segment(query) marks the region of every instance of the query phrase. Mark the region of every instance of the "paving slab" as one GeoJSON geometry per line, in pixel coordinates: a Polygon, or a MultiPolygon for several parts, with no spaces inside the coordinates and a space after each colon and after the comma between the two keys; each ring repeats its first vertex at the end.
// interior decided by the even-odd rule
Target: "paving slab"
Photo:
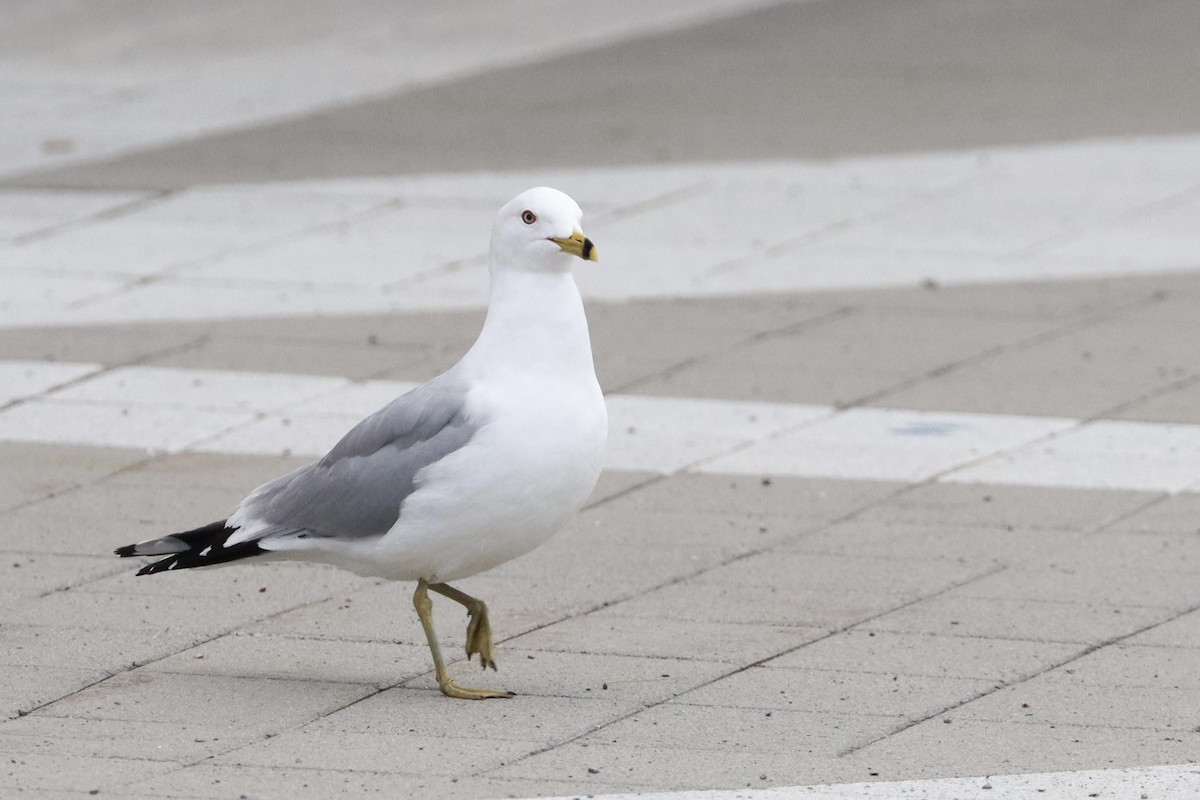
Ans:
{"type": "Polygon", "coordinates": [[[1178,613],[1169,608],[1148,606],[1115,606],[1094,602],[1050,602],[1021,599],[981,598],[948,593],[910,605],[864,623],[866,629],[880,631],[910,632],[1090,645],[1128,636],[1170,619],[1178,613]]]}
{"type": "Polygon", "coordinates": [[[36,713],[7,721],[0,730],[0,738],[7,753],[52,754],[91,758],[146,759],[184,763],[212,758],[230,749],[256,741],[259,737],[253,732],[239,730],[237,726],[188,722],[150,722],[143,720],[122,720],[48,716],[36,713]]]}
{"type": "Polygon", "coordinates": [[[39,443],[2,442],[0,446],[0,508],[9,509],[67,490],[82,486],[146,460],[145,452],[110,449],[82,449],[39,443]]]}
{"type": "Polygon", "coordinates": [[[575,785],[575,793],[592,794],[593,783],[599,791],[609,780],[636,786],[640,793],[665,784],[681,789],[762,787],[821,781],[834,773],[826,760],[814,755],[798,753],[722,752],[718,758],[712,750],[679,750],[665,751],[633,746],[578,742],[561,746],[498,769],[493,774],[499,777],[513,777],[567,781],[575,785]]]}
{"type": "Polygon", "coordinates": [[[517,647],[584,654],[600,653],[669,659],[675,661],[690,659],[712,660],[740,665],[755,663],[793,649],[825,634],[821,629],[787,625],[724,623],[661,617],[647,618],[621,615],[621,605],[582,616],[577,616],[521,634],[512,641],[517,647]]]}
{"type": "MultiPolygon", "coordinates": [[[[1184,732],[1165,735],[1160,731],[1054,724],[960,720],[951,715],[948,724],[940,717],[907,729],[860,750],[847,760],[882,779],[930,777],[960,770],[975,775],[1002,775],[1012,773],[1017,764],[1026,765],[1031,771],[1045,772],[1049,764],[1065,757],[1077,769],[1103,769],[1145,763],[1165,764],[1188,762],[1188,751],[1196,746],[1197,734],[1184,732]],[[921,752],[921,762],[914,763],[912,752],[921,752]]],[[[855,770],[847,764],[847,773],[855,770]]]]}
{"type": "Polygon", "coordinates": [[[36,753],[23,753],[9,758],[0,773],[0,785],[17,791],[34,790],[54,790],[76,793],[87,793],[118,789],[125,783],[167,773],[178,766],[177,762],[139,758],[106,758],[36,753]]]}
{"type": "Polygon", "coordinates": [[[992,572],[993,567],[937,560],[874,560],[836,556],[801,555],[777,550],[743,558],[704,573],[692,580],[670,584],[614,606],[622,614],[641,617],[811,627],[834,629],[860,622],[992,572]]]}
{"type": "Polygon", "coordinates": [[[715,761],[730,753],[761,753],[792,754],[802,758],[809,754],[831,757],[863,740],[871,740],[885,734],[897,725],[897,718],[887,715],[857,715],[818,710],[771,709],[691,705],[684,702],[670,702],[647,709],[604,728],[579,740],[580,745],[620,745],[667,751],[663,754],[669,759],[675,751],[710,751],[715,761]]]}
{"type": "Polygon", "coordinates": [[[890,522],[873,519],[856,518],[810,531],[800,531],[777,544],[778,549],[792,552],[903,560],[935,557],[952,560],[967,560],[979,564],[1013,565],[1029,562],[1045,563],[1044,548],[1060,548],[1064,551],[1087,546],[1089,533],[1051,528],[957,524],[939,524],[931,522],[890,522]]]}
{"type": "Polygon", "coordinates": [[[860,629],[851,629],[822,639],[766,661],[763,667],[783,669],[804,669],[809,676],[814,671],[838,671],[853,670],[890,676],[903,675],[978,679],[998,684],[1013,682],[1038,672],[1051,664],[1060,664],[1084,653],[1084,648],[1077,645],[1020,640],[914,633],[898,633],[860,629]]]}
{"type": "Polygon", "coordinates": [[[972,527],[1002,527],[1057,528],[1071,530],[1086,530],[1114,520],[1140,508],[1161,495],[1152,493],[993,485],[963,485],[937,483],[918,486],[863,511],[858,518],[864,520],[960,525],[972,527]]]}
{"type": "Polygon", "coordinates": [[[302,1],[285,20],[261,4],[127,8],[73,8],[53,1],[17,10],[0,35],[17,71],[0,85],[0,153],[0,536],[1,786],[34,797],[404,797],[448,800],[789,786],[774,797],[961,796],[1109,792],[1093,773],[915,785],[866,781],[1175,764],[1174,772],[1121,773],[1135,792],[1186,792],[1197,749],[1196,446],[1197,336],[1200,127],[1189,92],[1196,65],[1194,3],[1024,2],[990,5],[719,1],[571,8],[543,0],[421,8],[363,0],[337,10],[302,1]],[[461,585],[490,604],[501,672],[483,674],[461,656],[467,616],[452,602],[435,603],[439,639],[463,681],[516,690],[510,702],[452,703],[436,691],[410,588],[305,565],[276,564],[139,579],[111,547],[220,518],[250,489],[309,460],[361,416],[452,364],[471,344],[484,316],[486,221],[516,190],[555,184],[579,199],[605,261],[581,272],[599,376],[614,415],[611,462],[587,508],[547,547],[461,585]]]}

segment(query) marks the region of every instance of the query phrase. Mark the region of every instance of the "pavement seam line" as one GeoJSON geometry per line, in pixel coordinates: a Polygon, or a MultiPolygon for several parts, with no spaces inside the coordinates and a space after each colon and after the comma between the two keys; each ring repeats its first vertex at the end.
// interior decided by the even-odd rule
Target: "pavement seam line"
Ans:
{"type": "Polygon", "coordinates": [[[819,244],[822,239],[832,234],[836,234],[863,224],[871,224],[892,219],[912,209],[913,203],[923,204],[953,196],[958,191],[971,185],[990,173],[993,168],[989,165],[983,172],[956,179],[934,186],[919,188],[910,195],[874,212],[844,217],[799,235],[781,240],[752,255],[737,257],[717,264],[704,271],[704,277],[711,277],[729,273],[746,266],[751,266],[765,259],[790,254],[812,244],[819,244]]]}
{"type": "Polygon", "coordinates": [[[992,346],[972,355],[946,363],[921,374],[838,405],[839,408],[851,408],[876,403],[888,396],[919,385],[929,380],[951,374],[964,367],[973,366],[1010,352],[1019,352],[1044,343],[1054,341],[1072,333],[1083,330],[1108,321],[1126,310],[1148,307],[1165,300],[1167,296],[1156,291],[1142,297],[1104,309],[1087,312],[1041,332],[1015,341],[992,346]]]}
{"type": "Polygon", "coordinates": [[[974,696],[948,706],[936,712],[910,722],[880,737],[845,750],[838,754],[839,758],[851,755],[930,720],[1000,691],[1025,683],[1110,646],[1115,645],[1200,609],[1200,602],[1190,607],[1159,620],[1147,624],[1133,631],[1085,646],[1076,654],[1048,665],[1016,680],[1001,683],[993,688],[979,693],[974,696]]]}
{"type": "MultiPolygon", "coordinates": [[[[0,407],[1,412],[20,405],[44,398],[50,393],[75,386],[124,368],[141,365],[155,359],[188,351],[204,345],[210,339],[206,334],[194,339],[172,346],[108,365],[97,365],[99,369],[76,378],[48,388],[36,395],[17,399],[0,407]]],[[[73,485],[18,504],[4,509],[1,513],[8,513],[38,505],[42,503],[99,483],[110,478],[141,467],[171,454],[165,453],[158,453],[119,468],[88,482],[73,485]]],[[[138,448],[109,448],[111,449],[128,450],[138,448]]]]}
{"type": "Polygon", "coordinates": [[[682,370],[690,367],[704,364],[717,357],[733,354],[755,343],[821,326],[858,313],[858,309],[852,306],[840,306],[836,308],[802,320],[755,332],[734,340],[724,346],[707,352],[694,355],[662,368],[654,373],[631,379],[622,384],[605,390],[605,395],[626,393],[647,382],[672,376],[682,370]]]}
{"type": "MultiPolygon", "coordinates": [[[[134,190],[141,195],[82,217],[51,225],[13,237],[8,241],[15,245],[22,245],[54,237],[62,233],[85,228],[134,214],[150,207],[161,204],[179,192],[175,190],[134,190]]],[[[74,190],[86,192],[99,193],[104,190],[74,190]]],[[[128,192],[132,190],[121,190],[128,192]]]]}
{"type": "MultiPolygon", "coordinates": [[[[505,765],[510,766],[582,739],[650,709],[672,702],[693,692],[733,676],[762,666],[769,661],[784,656],[872,621],[876,618],[932,598],[958,587],[984,578],[1003,570],[1002,566],[954,584],[946,586],[928,595],[922,596],[848,624],[831,629],[820,636],[754,662],[737,667],[662,700],[643,704],[638,708],[592,727],[581,733],[517,758],[505,765]]],[[[478,775],[486,775],[492,770],[485,770],[478,775]]]]}

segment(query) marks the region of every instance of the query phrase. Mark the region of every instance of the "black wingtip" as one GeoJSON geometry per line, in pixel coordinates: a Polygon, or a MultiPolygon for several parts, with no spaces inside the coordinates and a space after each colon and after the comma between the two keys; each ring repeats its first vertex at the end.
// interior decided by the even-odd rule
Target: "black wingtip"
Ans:
{"type": "Polygon", "coordinates": [[[150,564],[140,569],[136,574],[137,577],[153,574],[167,570],[173,567],[179,560],[177,557],[173,556],[150,564]]]}
{"type": "Polygon", "coordinates": [[[135,551],[136,545],[132,544],[116,548],[113,552],[116,556],[123,557],[130,557],[135,555],[135,551]]]}

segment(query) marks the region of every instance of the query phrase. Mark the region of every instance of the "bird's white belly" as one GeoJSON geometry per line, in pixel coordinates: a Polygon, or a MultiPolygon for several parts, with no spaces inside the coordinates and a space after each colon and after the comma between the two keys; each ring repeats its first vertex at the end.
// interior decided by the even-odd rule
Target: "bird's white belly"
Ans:
{"type": "Polygon", "coordinates": [[[561,528],[588,498],[600,474],[607,431],[603,400],[598,389],[581,398],[543,392],[498,409],[466,446],[429,467],[417,483],[419,487],[404,503],[399,520],[386,536],[371,546],[368,574],[403,580],[447,581],[482,572],[533,550],[561,528]]]}

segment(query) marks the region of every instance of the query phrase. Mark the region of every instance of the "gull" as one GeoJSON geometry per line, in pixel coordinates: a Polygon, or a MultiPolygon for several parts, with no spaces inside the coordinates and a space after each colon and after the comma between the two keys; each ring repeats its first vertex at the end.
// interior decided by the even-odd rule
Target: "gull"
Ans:
{"type": "Polygon", "coordinates": [[[587,321],[571,268],[574,258],[597,262],[597,250],[580,229],[582,213],[575,201],[560,191],[540,186],[522,193],[500,209],[493,223],[490,247],[490,297],[485,321],[474,345],[450,370],[405,394],[357,424],[321,460],[255,488],[225,520],[116,549],[116,556],[166,556],[140,569],[138,576],[245,561],[286,559],[330,563],[362,575],[417,583],[412,601],[428,642],[440,691],[451,698],[478,699],[512,697],[510,692],[459,686],[447,673],[433,625],[431,591],[464,605],[469,616],[466,640],[467,659],[478,653],[482,667],[496,669],[487,605],[446,583],[488,570],[536,548],[565,525],[593,491],[600,474],[607,435],[607,410],[595,374],[587,321]]]}

